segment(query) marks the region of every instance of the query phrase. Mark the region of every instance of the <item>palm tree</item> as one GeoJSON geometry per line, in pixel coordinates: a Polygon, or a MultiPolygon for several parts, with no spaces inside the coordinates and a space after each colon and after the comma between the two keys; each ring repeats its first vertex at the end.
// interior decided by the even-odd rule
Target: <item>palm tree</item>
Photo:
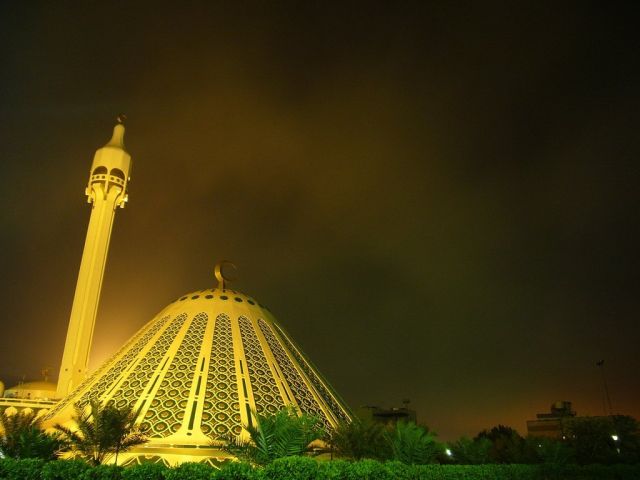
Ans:
{"type": "Polygon", "coordinates": [[[352,422],[341,422],[331,433],[329,441],[333,453],[340,457],[356,460],[367,459],[388,460],[391,456],[390,446],[387,437],[387,429],[384,424],[368,419],[363,419],[355,418],[352,422]]]}
{"type": "Polygon", "coordinates": [[[145,432],[135,422],[136,416],[129,407],[120,409],[112,404],[103,405],[93,399],[87,408],[83,409],[78,405],[75,406],[76,413],[74,419],[78,429],[73,429],[57,424],[55,428],[60,431],[72,447],[72,451],[75,455],[85,459],[95,466],[101,464],[110,456],[115,455],[115,463],[117,464],[118,454],[148,441],[145,432]]]}
{"type": "Polygon", "coordinates": [[[265,465],[277,458],[300,455],[310,451],[310,444],[324,436],[324,429],[320,421],[317,417],[305,414],[299,415],[292,406],[288,406],[272,415],[266,415],[254,414],[257,420],[257,424],[245,425],[245,429],[249,433],[250,439],[244,439],[240,437],[232,436],[219,439],[225,442],[223,450],[241,459],[257,465],[265,465]]]}
{"type": "Polygon", "coordinates": [[[8,416],[0,412],[0,453],[4,456],[14,458],[39,458],[45,460],[55,460],[65,447],[65,441],[58,435],[54,435],[44,432],[41,427],[41,420],[35,412],[29,411],[22,411],[8,416]]]}
{"type": "Polygon", "coordinates": [[[420,426],[413,422],[398,421],[393,431],[387,432],[387,438],[392,450],[393,459],[406,464],[423,464],[436,463],[439,456],[444,452],[444,448],[440,443],[436,441],[434,433],[429,431],[426,427],[420,426]]]}

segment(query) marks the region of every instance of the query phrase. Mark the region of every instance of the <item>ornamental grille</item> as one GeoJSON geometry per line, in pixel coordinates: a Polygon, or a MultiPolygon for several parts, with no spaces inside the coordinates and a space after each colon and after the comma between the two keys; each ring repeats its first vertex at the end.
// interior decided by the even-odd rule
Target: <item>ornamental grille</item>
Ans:
{"type": "MultiPolygon", "coordinates": [[[[75,392],[80,392],[88,385],[92,383],[104,371],[124,352],[130,349],[128,353],[110,368],[100,381],[84,394],[77,403],[83,408],[91,399],[100,397],[106,389],[122,372],[144,347],[148,342],[168,320],[169,316],[166,316],[155,322],[150,322],[135,335],[115,354],[91,375],[87,379],[82,382],[75,392]]],[[[47,416],[47,418],[53,417],[56,413],[64,408],[74,397],[73,393],[61,401],[47,416]]]]}
{"type": "Polygon", "coordinates": [[[236,435],[240,434],[242,429],[239,408],[239,399],[237,389],[237,380],[230,318],[225,314],[220,314],[216,319],[212,342],[210,362],[207,378],[205,398],[202,416],[201,431],[206,435],[213,437],[225,437],[232,433],[236,435]]]}
{"type": "MultiPolygon", "coordinates": [[[[139,361],[138,354],[144,345],[140,345],[139,348],[135,348],[124,356],[118,363],[114,369],[108,373],[102,381],[98,383],[96,388],[92,388],[87,394],[91,394],[92,398],[103,397],[102,393],[107,388],[91,393],[104,385],[110,385],[115,377],[119,376],[126,379],[116,391],[112,397],[117,407],[121,408],[127,405],[133,405],[138,398],[139,394],[142,389],[142,385],[135,384],[131,385],[131,378],[135,378],[140,366],[150,357],[147,354],[136,366],[134,362],[139,361]],[[132,365],[135,365],[135,369],[131,371],[132,365]]],[[[147,340],[156,334],[169,318],[168,316],[162,319],[145,335],[144,342],[146,345],[147,340]]],[[[173,330],[175,325],[184,323],[184,317],[176,317],[159,339],[166,338],[173,330]]],[[[153,346],[149,354],[157,348],[159,340],[153,346]]],[[[137,377],[142,381],[146,380],[138,372],[137,377]]],[[[116,381],[111,389],[118,386],[116,381]]],[[[82,398],[80,402],[82,405],[82,398]]]]}
{"type": "Polygon", "coordinates": [[[186,314],[182,314],[174,318],[174,319],[156,341],[153,346],[128,375],[125,380],[116,391],[113,396],[113,400],[118,407],[122,407],[128,405],[134,405],[148,385],[158,365],[173,342],[177,334],[187,318],[186,314]]]}
{"type": "Polygon", "coordinates": [[[325,425],[330,428],[331,426],[301,375],[300,375],[276,337],[268,327],[264,321],[260,326],[269,346],[275,357],[280,368],[296,398],[298,405],[303,412],[321,418],[325,425]]]}
{"type": "Polygon", "coordinates": [[[208,317],[205,313],[199,313],[193,320],[161,383],[155,397],[162,399],[162,403],[149,409],[144,418],[149,425],[151,438],[158,437],[164,437],[179,430],[185,415],[194,373],[198,361],[200,349],[203,343],[204,335],[208,317]]]}
{"type": "Polygon", "coordinates": [[[249,374],[250,383],[256,407],[256,412],[260,414],[264,412],[272,414],[281,409],[284,405],[282,401],[281,395],[255,332],[251,323],[246,317],[242,316],[238,320],[240,328],[247,370],[249,374]]]}
{"type": "MultiPolygon", "coordinates": [[[[279,336],[309,379],[317,391],[322,397],[329,407],[334,416],[341,421],[349,421],[349,417],[344,410],[335,399],[319,376],[306,359],[289,339],[278,324],[274,323],[274,325],[280,334],[279,336]]],[[[258,320],[260,327],[263,331],[270,330],[263,318],[258,320]]]]}

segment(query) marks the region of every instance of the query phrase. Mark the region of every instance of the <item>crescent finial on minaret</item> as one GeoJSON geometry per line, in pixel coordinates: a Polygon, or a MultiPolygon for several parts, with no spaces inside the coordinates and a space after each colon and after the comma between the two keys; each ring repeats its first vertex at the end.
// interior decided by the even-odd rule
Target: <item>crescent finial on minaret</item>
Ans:
{"type": "Polygon", "coordinates": [[[117,123],[114,128],[112,137],[110,141],[104,147],[112,147],[119,148],[125,151],[124,140],[124,135],[125,131],[124,122],[127,118],[125,114],[119,114],[117,117],[117,123]]]}

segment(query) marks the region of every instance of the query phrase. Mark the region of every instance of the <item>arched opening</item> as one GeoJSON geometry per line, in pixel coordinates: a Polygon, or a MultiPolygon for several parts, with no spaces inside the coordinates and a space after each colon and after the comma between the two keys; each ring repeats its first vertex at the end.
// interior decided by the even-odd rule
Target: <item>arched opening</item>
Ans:
{"type": "Polygon", "coordinates": [[[98,166],[93,170],[92,175],[96,175],[107,174],[108,171],[106,167],[102,166],[98,166]]]}
{"type": "Polygon", "coordinates": [[[110,175],[118,178],[124,181],[125,179],[125,175],[123,171],[117,168],[115,168],[111,170],[110,175]]]}

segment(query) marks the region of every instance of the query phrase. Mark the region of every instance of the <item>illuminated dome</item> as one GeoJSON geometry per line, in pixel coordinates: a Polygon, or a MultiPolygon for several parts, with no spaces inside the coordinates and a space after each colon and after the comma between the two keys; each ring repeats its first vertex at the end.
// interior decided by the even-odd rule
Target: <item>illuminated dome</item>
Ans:
{"type": "Polygon", "coordinates": [[[111,358],[57,405],[48,415],[49,424],[68,422],[73,412],[73,404],[84,406],[92,399],[108,402],[113,401],[118,406],[132,405],[140,424],[148,428],[151,441],[126,455],[159,459],[172,464],[183,461],[195,461],[194,456],[220,459],[227,456],[211,444],[211,440],[231,434],[241,435],[244,425],[255,423],[254,413],[274,412],[291,403],[298,411],[319,416],[327,427],[334,427],[339,421],[349,419],[349,413],[344,404],[295,343],[276,321],[267,309],[252,298],[233,290],[219,288],[198,291],[183,296],[169,305],[141,329],[111,358]]]}
{"type": "Polygon", "coordinates": [[[52,399],[56,397],[56,384],[46,381],[36,381],[32,382],[28,382],[22,383],[7,389],[3,392],[6,397],[26,399],[52,399]]]}

